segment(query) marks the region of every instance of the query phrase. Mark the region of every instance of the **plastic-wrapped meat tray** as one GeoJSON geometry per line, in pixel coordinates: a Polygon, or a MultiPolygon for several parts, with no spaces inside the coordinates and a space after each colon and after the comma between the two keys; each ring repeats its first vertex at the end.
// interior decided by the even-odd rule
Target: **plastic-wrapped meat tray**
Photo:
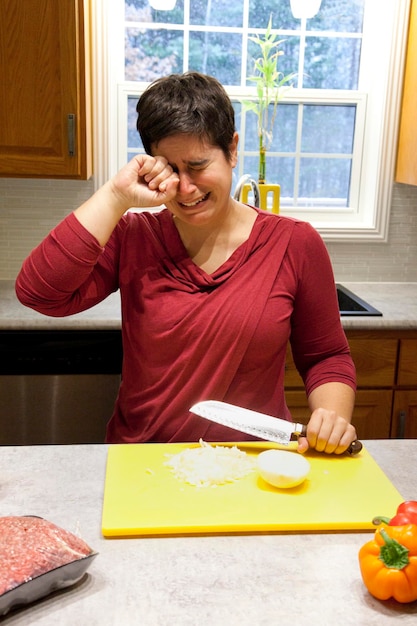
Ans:
{"type": "Polygon", "coordinates": [[[82,578],[93,560],[98,555],[82,539],[42,518],[34,516],[12,516],[8,517],[0,517],[0,615],[4,615],[17,606],[33,602],[57,590],[73,585],[82,578]]]}

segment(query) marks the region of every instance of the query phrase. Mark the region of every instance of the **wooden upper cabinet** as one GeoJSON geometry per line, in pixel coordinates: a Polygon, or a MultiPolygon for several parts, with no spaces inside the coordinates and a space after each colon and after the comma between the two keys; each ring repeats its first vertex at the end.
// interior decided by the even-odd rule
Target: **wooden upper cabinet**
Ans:
{"type": "Polygon", "coordinates": [[[417,185],[417,0],[412,0],[409,27],[406,61],[404,79],[399,136],[395,181],[412,185],[417,185]]]}
{"type": "Polygon", "coordinates": [[[10,177],[29,177],[88,179],[91,175],[91,118],[90,101],[88,4],[86,0],[1,0],[0,8],[0,175],[10,177]]]}

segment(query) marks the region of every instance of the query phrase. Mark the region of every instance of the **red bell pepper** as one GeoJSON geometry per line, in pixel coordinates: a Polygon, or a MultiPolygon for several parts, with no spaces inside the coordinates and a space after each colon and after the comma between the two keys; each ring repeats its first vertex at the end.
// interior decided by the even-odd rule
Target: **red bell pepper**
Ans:
{"type": "Polygon", "coordinates": [[[397,514],[390,520],[389,525],[394,526],[403,525],[411,523],[413,524],[417,524],[417,501],[404,501],[397,509],[397,514]]]}
{"type": "Polygon", "coordinates": [[[391,526],[401,526],[409,524],[413,524],[417,525],[417,501],[405,501],[399,505],[397,509],[396,515],[391,519],[384,517],[378,517],[373,520],[373,523],[377,525],[383,522],[391,526]]]}

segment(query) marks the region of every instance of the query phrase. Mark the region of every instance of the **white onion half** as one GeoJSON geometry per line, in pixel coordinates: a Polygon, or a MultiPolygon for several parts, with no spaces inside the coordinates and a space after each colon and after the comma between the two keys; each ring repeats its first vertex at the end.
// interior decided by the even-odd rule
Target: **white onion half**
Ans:
{"type": "Polygon", "coordinates": [[[299,453],[281,450],[272,449],[260,453],[257,458],[259,474],[266,482],[276,487],[283,488],[290,488],[301,484],[307,476],[311,467],[309,461],[299,453]]]}

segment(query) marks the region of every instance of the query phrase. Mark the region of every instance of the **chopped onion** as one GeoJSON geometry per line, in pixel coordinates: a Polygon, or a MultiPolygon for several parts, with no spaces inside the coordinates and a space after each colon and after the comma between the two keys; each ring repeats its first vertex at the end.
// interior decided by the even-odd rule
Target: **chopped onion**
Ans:
{"type": "Polygon", "coordinates": [[[200,448],[188,448],[170,457],[165,464],[170,467],[177,479],[192,485],[199,487],[215,486],[237,481],[255,470],[255,464],[251,457],[234,446],[213,446],[200,439],[200,448]]]}

